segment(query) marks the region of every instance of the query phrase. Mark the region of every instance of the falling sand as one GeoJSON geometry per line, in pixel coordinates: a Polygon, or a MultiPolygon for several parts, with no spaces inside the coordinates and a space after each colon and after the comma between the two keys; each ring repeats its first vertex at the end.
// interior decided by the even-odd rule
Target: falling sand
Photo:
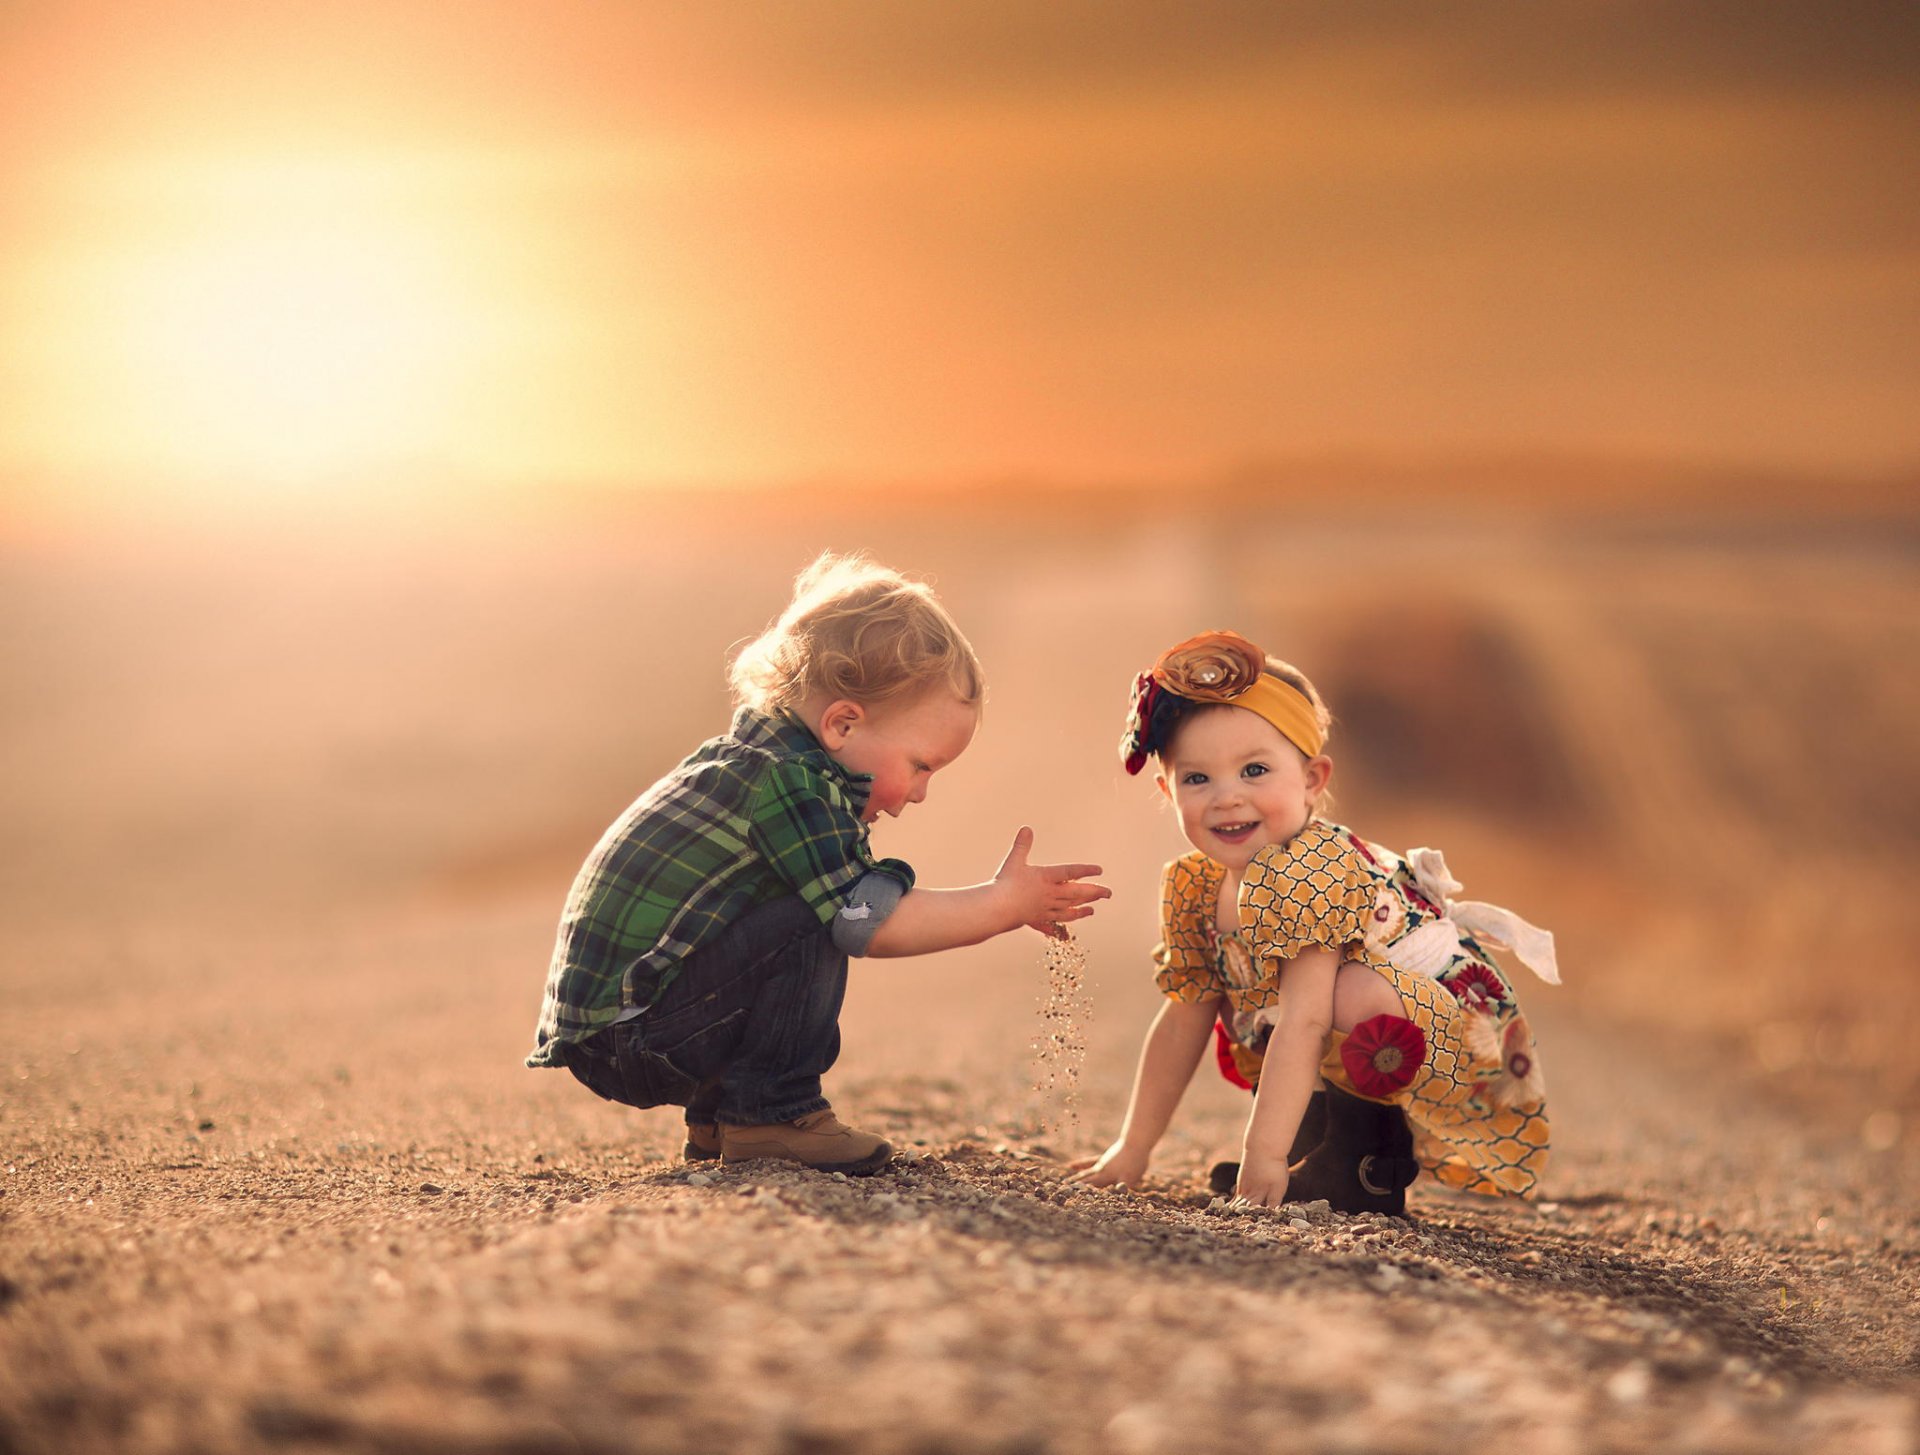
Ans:
{"type": "Polygon", "coordinates": [[[1048,937],[1043,961],[1047,976],[1047,993],[1041,1007],[1041,1033],[1035,1038],[1036,1066],[1033,1089],[1049,1107],[1058,1106],[1058,1120],[1042,1112],[1043,1120],[1054,1130],[1078,1131],[1078,1091],[1086,1050],[1085,1024],[1092,1018],[1092,1006],[1086,988],[1087,954],[1081,943],[1065,932],[1058,938],[1048,937]]]}

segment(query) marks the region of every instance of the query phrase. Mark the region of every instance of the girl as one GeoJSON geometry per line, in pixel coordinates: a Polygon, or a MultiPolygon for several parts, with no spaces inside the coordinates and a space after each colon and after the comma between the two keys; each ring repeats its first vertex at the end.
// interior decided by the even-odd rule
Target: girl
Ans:
{"type": "Polygon", "coordinates": [[[1549,1142],[1542,1073],[1510,980],[1482,945],[1500,943],[1549,983],[1558,983],[1552,937],[1494,906],[1451,899],[1460,888],[1432,848],[1397,855],[1320,816],[1334,764],[1324,751],[1331,716],[1303,674],[1232,632],[1208,632],[1172,648],[1136,680],[1121,754],[1129,774],[1158,758],[1157,788],[1172,801],[1193,851],[1167,864],[1162,883],[1163,944],[1156,950],[1157,983],[1167,998],[1148,1032],[1121,1136],[1100,1156],[1077,1164],[1079,1181],[1138,1184],[1211,1035],[1225,1077],[1256,1092],[1239,1163],[1214,1168],[1214,1188],[1259,1206],[1326,1198],[1340,1212],[1405,1212],[1405,1189],[1423,1167],[1448,1188],[1530,1197],[1546,1163],[1549,1142]]]}

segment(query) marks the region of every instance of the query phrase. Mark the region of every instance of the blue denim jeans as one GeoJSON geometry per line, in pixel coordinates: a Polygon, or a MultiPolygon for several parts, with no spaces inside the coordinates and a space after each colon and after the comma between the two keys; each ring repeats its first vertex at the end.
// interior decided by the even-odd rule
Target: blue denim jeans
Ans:
{"type": "Polygon", "coordinates": [[[756,907],[687,959],[656,1002],[564,1051],[566,1062],[577,1078],[603,1098],[638,1107],[683,1105],[688,1122],[754,1125],[787,1121],[828,1107],[820,1082],[841,1049],[838,1023],[847,981],[848,957],[832,943],[830,929],[795,895],[756,907]]]}

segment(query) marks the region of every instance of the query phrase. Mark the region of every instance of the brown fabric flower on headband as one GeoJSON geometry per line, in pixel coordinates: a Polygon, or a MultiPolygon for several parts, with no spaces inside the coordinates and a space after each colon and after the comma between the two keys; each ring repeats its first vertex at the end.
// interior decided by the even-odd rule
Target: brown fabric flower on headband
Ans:
{"type": "Polygon", "coordinates": [[[1264,657],[1259,648],[1240,635],[1230,631],[1208,631],[1176,645],[1161,655],[1151,672],[1153,679],[1167,690],[1192,701],[1213,702],[1230,701],[1254,685],[1264,668],[1264,657]]]}

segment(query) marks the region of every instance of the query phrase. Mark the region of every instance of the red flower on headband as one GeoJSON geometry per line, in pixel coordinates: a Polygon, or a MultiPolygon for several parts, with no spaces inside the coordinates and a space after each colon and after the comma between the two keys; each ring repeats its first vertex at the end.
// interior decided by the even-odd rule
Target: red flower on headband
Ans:
{"type": "Polygon", "coordinates": [[[1149,728],[1154,708],[1162,692],[1151,673],[1143,672],[1135,678],[1126,724],[1120,744],[1120,751],[1125,771],[1130,775],[1137,775],[1145,765],[1151,752],[1148,742],[1149,728]]]}
{"type": "Polygon", "coordinates": [[[1412,1020],[1383,1013],[1358,1024],[1341,1046],[1341,1060],[1356,1090],[1366,1097],[1386,1098],[1407,1087],[1427,1058],[1426,1036],[1412,1020]]]}
{"type": "Polygon", "coordinates": [[[1151,669],[1135,678],[1126,726],[1119,749],[1127,773],[1138,774],[1169,731],[1183,702],[1229,702],[1243,695],[1259,678],[1265,667],[1264,653],[1245,638],[1229,631],[1210,631],[1184,641],[1162,653],[1151,669]],[[1156,710],[1161,721],[1156,725],[1156,710]]]}
{"type": "Polygon", "coordinates": [[[1231,631],[1209,631],[1189,639],[1167,650],[1156,662],[1151,675],[1163,688],[1193,701],[1229,701],[1241,695],[1259,679],[1266,661],[1260,649],[1243,637],[1231,631]]]}

